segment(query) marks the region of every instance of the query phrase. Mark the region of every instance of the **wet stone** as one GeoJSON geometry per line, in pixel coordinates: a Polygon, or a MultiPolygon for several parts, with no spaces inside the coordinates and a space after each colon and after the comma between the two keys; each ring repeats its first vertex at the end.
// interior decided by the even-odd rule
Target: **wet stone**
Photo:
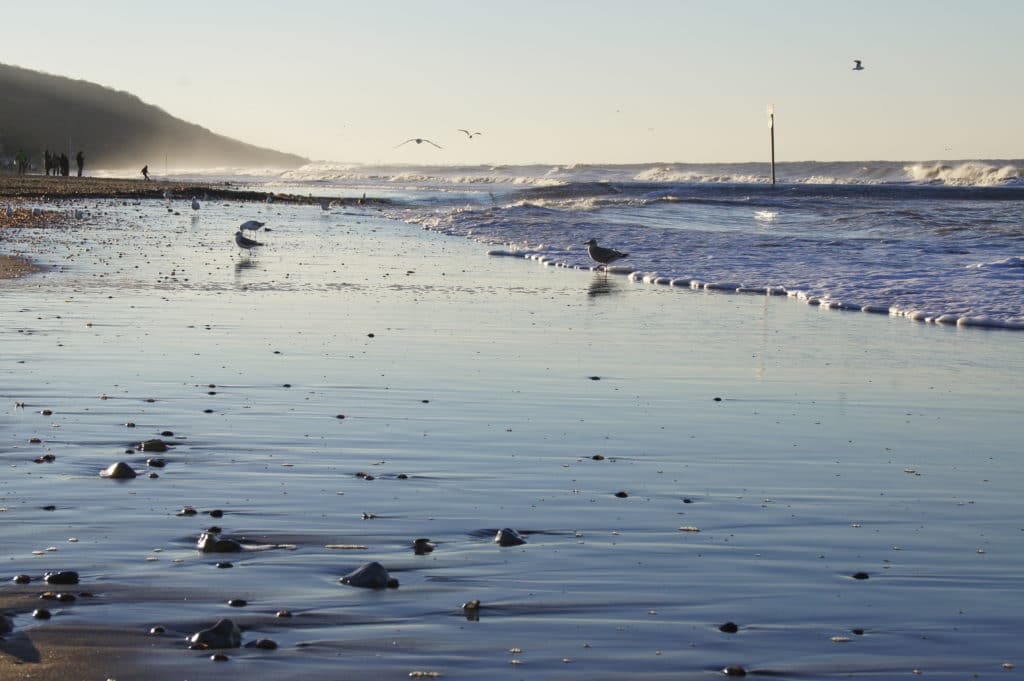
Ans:
{"type": "Polygon", "coordinates": [[[619,491],[613,495],[619,498],[626,498],[629,496],[628,492],[624,491],[619,491]]]}
{"type": "Polygon", "coordinates": [[[137,475],[134,469],[128,464],[124,462],[118,462],[109,466],[100,472],[101,477],[113,479],[133,479],[137,475]]]}
{"type": "Polygon", "coordinates": [[[601,454],[596,454],[591,457],[592,460],[599,461],[605,460],[605,456],[601,454]]]}
{"type": "Polygon", "coordinates": [[[246,607],[248,604],[245,599],[231,599],[226,603],[231,607],[246,607]]]}
{"type": "Polygon", "coordinates": [[[24,574],[19,574],[12,578],[12,581],[17,584],[29,584],[32,580],[31,576],[24,574]]]}
{"type": "Polygon", "coordinates": [[[79,575],[76,571],[66,570],[67,571],[46,572],[44,581],[48,584],[65,585],[73,585],[79,583],[79,575]]]}
{"type": "Polygon", "coordinates": [[[40,608],[33,611],[32,615],[34,619],[46,620],[50,619],[52,616],[51,612],[47,609],[43,608],[40,608]]]}
{"type": "Polygon", "coordinates": [[[258,639],[245,645],[246,648],[254,648],[268,650],[274,650],[278,648],[278,644],[271,639],[258,639]]]}
{"type": "Polygon", "coordinates": [[[185,506],[176,513],[177,516],[195,516],[198,512],[194,507],[190,506],[185,506]]]}
{"type": "Polygon", "coordinates": [[[224,649],[241,647],[241,632],[238,626],[230,619],[221,619],[213,626],[195,633],[187,639],[191,649],[224,649]]]}
{"type": "Polygon", "coordinates": [[[242,551],[242,545],[236,540],[229,538],[222,538],[216,533],[205,532],[201,534],[196,547],[201,551],[207,553],[229,553],[242,551]]]}
{"type": "Polygon", "coordinates": [[[724,623],[718,627],[719,631],[726,633],[738,633],[739,626],[733,622],[729,621],[724,623]]]}
{"type": "Polygon", "coordinates": [[[285,610],[280,610],[275,613],[275,617],[282,618],[288,618],[292,617],[291,611],[285,610]]]}
{"type": "Polygon", "coordinates": [[[142,451],[153,452],[166,452],[168,449],[168,444],[159,439],[151,439],[139,443],[138,449],[142,451]]]}
{"type": "Polygon", "coordinates": [[[234,567],[233,563],[226,561],[218,562],[214,565],[219,569],[229,569],[234,567]]]}
{"type": "Polygon", "coordinates": [[[209,510],[209,515],[214,518],[219,518],[223,517],[224,514],[223,510],[219,509],[214,509],[210,511],[209,510]]]}
{"type": "Polygon", "coordinates": [[[161,635],[167,632],[166,631],[165,627],[158,625],[150,628],[149,633],[151,635],[161,635]]]}
{"type": "Polygon", "coordinates": [[[428,554],[434,550],[435,546],[428,538],[416,538],[413,543],[414,552],[418,555],[428,554]]]}
{"type": "Polygon", "coordinates": [[[149,458],[146,462],[148,466],[156,468],[161,468],[165,467],[167,463],[165,459],[161,458],[149,458]]]}
{"type": "Polygon", "coordinates": [[[504,547],[521,545],[526,543],[526,540],[515,530],[511,528],[502,528],[495,534],[494,542],[504,547]]]}
{"type": "Polygon", "coordinates": [[[13,631],[13,622],[7,617],[3,615],[0,615],[0,636],[4,635],[13,631]]]}
{"type": "Polygon", "coordinates": [[[227,655],[223,654],[214,654],[210,656],[210,660],[216,662],[224,662],[230,659],[227,655]]]}
{"type": "Polygon", "coordinates": [[[740,666],[727,666],[722,671],[726,676],[739,677],[745,677],[747,674],[746,670],[740,666]]]}
{"type": "Polygon", "coordinates": [[[869,579],[869,573],[860,571],[862,572],[857,572],[850,576],[857,580],[865,580],[869,579]]]}
{"type": "Polygon", "coordinates": [[[167,430],[160,432],[161,437],[173,437],[174,435],[173,431],[167,430]]]}
{"type": "Polygon", "coordinates": [[[398,580],[391,577],[385,568],[378,562],[374,561],[363,565],[341,578],[340,582],[347,585],[364,588],[378,589],[391,588],[398,588],[398,580]]]}

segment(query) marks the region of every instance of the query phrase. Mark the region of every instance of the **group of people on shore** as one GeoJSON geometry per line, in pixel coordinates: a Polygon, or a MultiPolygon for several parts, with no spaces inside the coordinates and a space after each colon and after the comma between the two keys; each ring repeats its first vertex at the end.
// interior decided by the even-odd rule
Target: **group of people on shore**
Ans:
{"type": "MultiPolygon", "coordinates": [[[[71,172],[70,165],[71,161],[65,153],[58,154],[45,150],[43,156],[44,173],[48,176],[70,176],[71,172]]],[[[33,166],[30,159],[23,149],[19,149],[11,164],[19,175],[27,175],[33,166]]],[[[77,177],[83,177],[85,159],[84,152],[79,150],[74,160],[77,166],[77,177]]]]}
{"type": "MultiPolygon", "coordinates": [[[[70,175],[70,161],[66,154],[62,153],[58,156],[57,154],[51,154],[47,149],[44,153],[44,163],[45,173],[48,177],[52,172],[54,176],[60,175],[65,177],[70,175]]],[[[80,150],[75,157],[77,166],[77,176],[82,177],[84,168],[84,153],[80,150]]]]}

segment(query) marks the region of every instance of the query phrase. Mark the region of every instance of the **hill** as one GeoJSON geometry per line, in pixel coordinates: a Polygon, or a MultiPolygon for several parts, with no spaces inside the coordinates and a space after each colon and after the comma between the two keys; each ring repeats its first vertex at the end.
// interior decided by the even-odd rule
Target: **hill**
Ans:
{"type": "Polygon", "coordinates": [[[98,168],[116,169],[141,167],[147,164],[162,170],[166,156],[169,166],[175,168],[233,167],[260,167],[291,168],[306,164],[307,159],[237,141],[177,118],[133,95],[85,81],[56,76],[0,63],[0,157],[10,159],[22,148],[28,156],[34,169],[41,169],[44,150],[68,154],[74,169],[74,155],[81,149],[85,153],[87,170],[98,168]]]}

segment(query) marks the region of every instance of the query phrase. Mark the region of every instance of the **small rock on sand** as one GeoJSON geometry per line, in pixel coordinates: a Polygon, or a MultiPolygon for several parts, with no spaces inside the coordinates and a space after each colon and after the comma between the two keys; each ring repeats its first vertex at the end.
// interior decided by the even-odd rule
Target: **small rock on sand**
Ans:
{"type": "Polygon", "coordinates": [[[378,562],[374,561],[363,565],[339,579],[341,583],[358,587],[377,589],[398,588],[398,580],[391,577],[385,568],[378,562]]]}
{"type": "Polygon", "coordinates": [[[224,649],[241,647],[241,632],[238,626],[230,619],[221,619],[212,627],[197,632],[188,638],[190,649],[224,649]]]}
{"type": "Polygon", "coordinates": [[[109,466],[100,472],[101,477],[113,479],[131,479],[136,477],[136,472],[130,465],[124,462],[118,462],[109,466]]]}

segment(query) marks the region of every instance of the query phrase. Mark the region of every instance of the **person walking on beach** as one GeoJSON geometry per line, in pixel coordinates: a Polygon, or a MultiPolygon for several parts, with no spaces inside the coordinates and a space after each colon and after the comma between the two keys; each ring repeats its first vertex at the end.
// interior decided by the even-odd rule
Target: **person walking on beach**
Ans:
{"type": "Polygon", "coordinates": [[[141,170],[142,175],[143,175],[145,180],[149,180],[150,178],[149,176],[148,165],[145,165],[141,170]]]}
{"type": "Polygon", "coordinates": [[[69,176],[69,159],[66,154],[62,153],[59,158],[60,168],[60,174],[65,177],[69,176]]]}
{"type": "Polygon", "coordinates": [[[44,150],[44,166],[45,173],[48,177],[53,167],[53,158],[48,150],[44,150]]]}
{"type": "Polygon", "coordinates": [[[18,174],[22,175],[26,173],[28,162],[27,158],[23,150],[20,148],[16,155],[16,159],[17,167],[18,174]]]}
{"type": "Polygon", "coordinates": [[[84,154],[80,149],[76,156],[77,168],[77,176],[81,178],[83,174],[84,162],[84,154]]]}

